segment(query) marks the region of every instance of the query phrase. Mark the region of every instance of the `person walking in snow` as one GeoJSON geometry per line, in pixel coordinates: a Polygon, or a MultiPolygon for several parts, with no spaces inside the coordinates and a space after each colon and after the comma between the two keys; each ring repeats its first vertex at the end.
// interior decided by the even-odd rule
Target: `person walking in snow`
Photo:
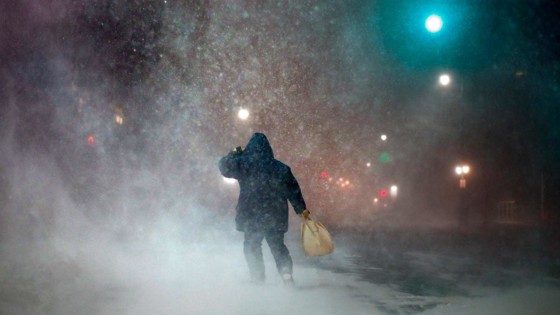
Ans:
{"type": "Polygon", "coordinates": [[[265,279],[265,269],[262,252],[262,240],[266,239],[276,263],[277,269],[285,284],[294,284],[292,273],[293,263],[289,251],[284,242],[284,235],[288,229],[288,219],[289,215],[288,200],[297,214],[307,219],[309,215],[299,184],[288,166],[274,158],[273,151],[267,138],[263,133],[254,133],[245,148],[237,147],[219,161],[219,169],[224,177],[238,179],[240,191],[236,212],[236,229],[244,233],[244,253],[249,269],[252,283],[263,283],[265,279]]]}

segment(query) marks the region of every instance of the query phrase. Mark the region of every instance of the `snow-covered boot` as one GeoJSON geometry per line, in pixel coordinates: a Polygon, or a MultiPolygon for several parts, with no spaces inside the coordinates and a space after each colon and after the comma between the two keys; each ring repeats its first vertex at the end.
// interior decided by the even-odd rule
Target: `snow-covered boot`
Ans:
{"type": "Polygon", "coordinates": [[[286,273],[282,275],[282,279],[285,286],[294,287],[295,285],[295,283],[292,274],[286,273]]]}

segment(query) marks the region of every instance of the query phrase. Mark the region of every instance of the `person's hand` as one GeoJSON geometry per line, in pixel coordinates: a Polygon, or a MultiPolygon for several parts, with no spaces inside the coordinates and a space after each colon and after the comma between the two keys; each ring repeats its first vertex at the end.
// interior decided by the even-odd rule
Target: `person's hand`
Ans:
{"type": "Polygon", "coordinates": [[[309,220],[310,212],[310,211],[306,209],[299,215],[303,218],[307,220],[308,218],[309,220]]]}
{"type": "Polygon", "coordinates": [[[232,150],[233,155],[234,154],[239,154],[243,152],[244,150],[244,148],[240,146],[236,147],[232,150]]]}

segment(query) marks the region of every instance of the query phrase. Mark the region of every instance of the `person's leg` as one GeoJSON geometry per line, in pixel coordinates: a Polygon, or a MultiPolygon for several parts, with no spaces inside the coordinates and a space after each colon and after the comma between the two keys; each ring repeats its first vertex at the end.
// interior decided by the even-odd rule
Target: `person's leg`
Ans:
{"type": "Polygon", "coordinates": [[[293,281],[291,276],[292,276],[293,263],[288,249],[284,243],[284,232],[268,232],[265,236],[268,244],[271,250],[271,252],[275,260],[278,272],[282,276],[285,281],[287,280],[291,282],[293,281]]]}
{"type": "Polygon", "coordinates": [[[252,282],[262,283],[265,279],[265,268],[263,260],[262,249],[262,241],[264,237],[264,233],[260,232],[248,231],[244,235],[244,253],[249,269],[252,282]]]}

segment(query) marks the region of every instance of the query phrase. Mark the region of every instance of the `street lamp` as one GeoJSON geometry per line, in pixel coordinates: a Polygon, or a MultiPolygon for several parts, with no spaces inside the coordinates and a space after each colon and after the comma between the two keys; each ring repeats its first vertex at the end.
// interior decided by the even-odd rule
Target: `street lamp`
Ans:
{"type": "Polygon", "coordinates": [[[467,165],[459,165],[455,167],[455,173],[460,176],[459,186],[463,189],[466,188],[466,179],[464,178],[470,171],[470,167],[467,165]]]}
{"type": "Polygon", "coordinates": [[[468,165],[463,165],[461,166],[456,166],[455,171],[457,175],[469,174],[470,168],[468,165]]]}
{"type": "Polygon", "coordinates": [[[464,79],[460,76],[452,76],[451,74],[447,73],[441,73],[438,77],[438,84],[445,89],[449,89],[454,88],[453,89],[456,93],[457,99],[462,99],[464,86],[463,88],[464,83],[464,79]]]}
{"type": "Polygon", "coordinates": [[[242,120],[246,120],[249,116],[249,111],[247,109],[241,108],[240,109],[238,112],[238,118],[242,120]]]}
{"type": "Polygon", "coordinates": [[[441,74],[439,77],[439,84],[443,86],[448,86],[451,82],[451,78],[449,74],[441,74]]]}
{"type": "Polygon", "coordinates": [[[117,125],[122,125],[124,122],[124,117],[123,110],[121,107],[117,106],[113,108],[114,116],[114,120],[117,125]]]}
{"type": "Polygon", "coordinates": [[[398,190],[398,186],[396,185],[392,185],[390,188],[390,195],[394,198],[398,197],[397,196],[398,190]]]}
{"type": "Polygon", "coordinates": [[[115,118],[115,123],[119,125],[122,125],[124,121],[124,119],[122,115],[117,113],[114,118],[115,118]]]}
{"type": "Polygon", "coordinates": [[[465,164],[461,165],[457,165],[455,168],[455,173],[460,176],[459,185],[460,189],[459,196],[459,203],[458,220],[459,224],[467,226],[469,217],[469,211],[468,207],[466,203],[466,187],[467,183],[465,177],[465,175],[469,174],[470,170],[469,166],[465,164]]]}

